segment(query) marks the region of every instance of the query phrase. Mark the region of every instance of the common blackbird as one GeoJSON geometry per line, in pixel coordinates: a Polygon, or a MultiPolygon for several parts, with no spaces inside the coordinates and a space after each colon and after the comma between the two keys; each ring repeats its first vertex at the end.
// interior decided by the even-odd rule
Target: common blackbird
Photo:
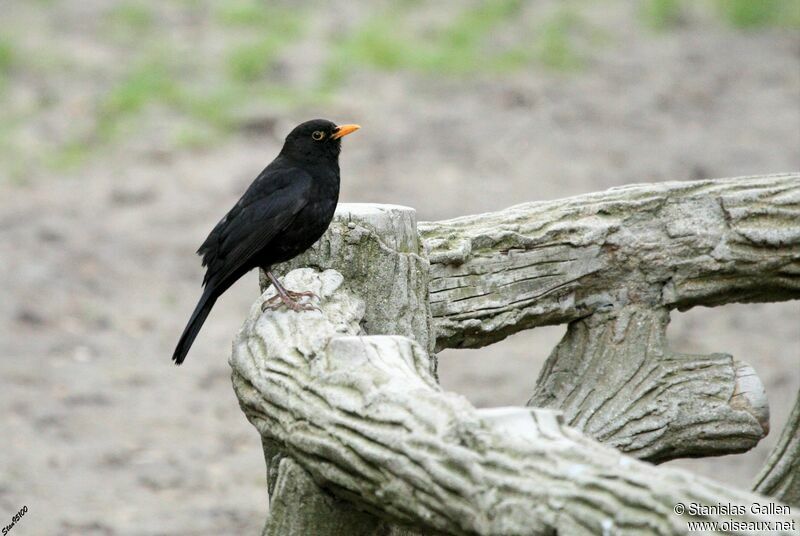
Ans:
{"type": "Polygon", "coordinates": [[[173,358],[176,364],[181,364],[218,297],[247,272],[256,267],[262,267],[279,294],[267,306],[286,305],[295,310],[308,309],[309,305],[296,301],[301,297],[314,295],[309,292],[293,292],[284,288],[270,270],[272,265],[290,260],[306,250],[322,236],[332,220],[339,196],[340,174],[338,159],[341,148],[341,138],[359,129],[358,125],[351,124],[338,126],[328,120],[316,119],[299,124],[287,137],[279,154],[257,177],[236,204],[213,229],[198,251],[207,270],[203,281],[204,291],[174,351],[173,358]]]}

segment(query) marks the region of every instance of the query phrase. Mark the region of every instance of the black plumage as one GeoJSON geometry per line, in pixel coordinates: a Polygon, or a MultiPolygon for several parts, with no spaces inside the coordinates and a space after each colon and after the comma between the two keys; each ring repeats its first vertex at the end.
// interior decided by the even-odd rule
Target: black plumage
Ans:
{"type": "Polygon", "coordinates": [[[257,177],[236,204],[213,229],[198,251],[207,270],[203,281],[204,291],[174,351],[173,358],[176,364],[182,363],[217,298],[245,273],[256,267],[264,268],[277,291],[280,302],[296,310],[307,308],[307,304],[297,303],[297,299],[311,294],[306,292],[292,292],[284,289],[270,271],[272,265],[292,259],[307,249],[322,236],[332,220],[339,196],[340,174],[338,161],[342,137],[358,129],[357,125],[338,126],[327,120],[317,119],[300,124],[287,137],[280,153],[257,177]]]}

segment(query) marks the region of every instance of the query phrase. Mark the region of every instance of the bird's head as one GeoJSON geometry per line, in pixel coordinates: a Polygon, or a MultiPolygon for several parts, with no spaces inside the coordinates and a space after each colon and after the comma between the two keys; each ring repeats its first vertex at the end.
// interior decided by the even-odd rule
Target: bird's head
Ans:
{"type": "Polygon", "coordinates": [[[341,138],[359,129],[360,125],[350,124],[338,126],[332,122],[324,119],[314,119],[300,124],[292,130],[286,138],[281,153],[295,159],[307,161],[330,160],[337,161],[341,148],[341,138]]]}

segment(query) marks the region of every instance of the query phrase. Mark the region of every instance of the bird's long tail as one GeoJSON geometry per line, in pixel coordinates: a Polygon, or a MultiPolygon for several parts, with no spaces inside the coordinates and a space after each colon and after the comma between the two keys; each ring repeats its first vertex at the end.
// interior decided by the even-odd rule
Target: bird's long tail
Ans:
{"type": "Polygon", "coordinates": [[[178,342],[172,358],[175,363],[179,365],[183,362],[188,352],[217,299],[219,295],[215,286],[210,284],[205,289],[193,313],[178,342]]]}

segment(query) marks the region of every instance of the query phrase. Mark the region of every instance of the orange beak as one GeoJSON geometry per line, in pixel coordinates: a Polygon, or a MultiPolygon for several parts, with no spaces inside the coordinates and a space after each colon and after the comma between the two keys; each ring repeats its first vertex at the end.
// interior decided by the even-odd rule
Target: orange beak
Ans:
{"type": "Polygon", "coordinates": [[[342,125],[337,127],[334,132],[332,136],[333,139],[338,139],[356,131],[361,128],[360,125],[354,124],[348,124],[342,125]]]}

